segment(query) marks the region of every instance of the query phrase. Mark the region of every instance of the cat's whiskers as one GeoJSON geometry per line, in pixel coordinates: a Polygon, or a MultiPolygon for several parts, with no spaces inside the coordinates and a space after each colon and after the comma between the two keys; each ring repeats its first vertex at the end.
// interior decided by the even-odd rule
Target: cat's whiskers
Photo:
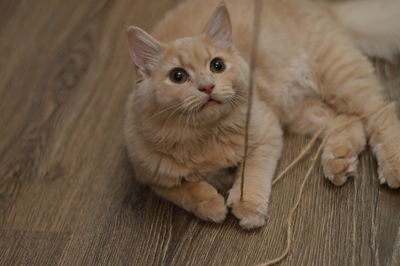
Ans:
{"type": "Polygon", "coordinates": [[[246,101],[246,98],[243,96],[238,94],[234,94],[228,101],[231,105],[231,106],[236,107],[238,107],[246,101]]]}
{"type": "Polygon", "coordinates": [[[149,117],[148,120],[151,120],[158,116],[159,116],[164,113],[181,105],[181,104],[179,101],[178,103],[174,103],[165,108],[149,117]]]}
{"type": "MultiPolygon", "coordinates": [[[[190,108],[193,104],[197,102],[197,99],[192,97],[193,98],[189,98],[186,102],[180,103],[176,106],[176,107],[167,118],[163,125],[160,129],[159,131],[161,136],[160,137],[157,142],[157,143],[161,143],[166,141],[166,140],[171,134],[176,135],[177,131],[171,132],[166,132],[165,128],[168,124],[170,120],[178,111],[182,111],[178,116],[178,125],[182,124],[181,120],[186,116],[190,117],[190,108]]],[[[187,121],[183,123],[184,127],[185,131],[187,126],[187,121]]]]}
{"type": "Polygon", "coordinates": [[[183,131],[186,131],[188,124],[189,126],[191,116],[192,110],[189,110],[188,114],[186,116],[185,120],[184,127],[183,131]]]}
{"type": "Polygon", "coordinates": [[[183,126],[183,131],[186,131],[186,129],[188,125],[188,120],[190,117],[192,110],[194,104],[197,103],[197,102],[195,98],[189,98],[188,101],[185,102],[185,112],[182,113],[180,118],[178,122],[179,122],[180,125],[180,119],[184,117],[185,115],[184,124],[183,122],[184,128],[183,126]]]}
{"type": "Polygon", "coordinates": [[[197,116],[197,115],[201,109],[201,107],[198,107],[200,108],[194,110],[192,117],[193,123],[192,121],[192,125],[196,130],[197,126],[196,124],[197,116]]]}
{"type": "Polygon", "coordinates": [[[182,103],[180,103],[179,106],[176,107],[167,118],[163,125],[159,131],[161,133],[161,137],[159,139],[158,143],[164,142],[165,140],[169,135],[164,129],[165,127],[168,123],[171,117],[175,114],[180,110],[182,110],[182,103]]]}

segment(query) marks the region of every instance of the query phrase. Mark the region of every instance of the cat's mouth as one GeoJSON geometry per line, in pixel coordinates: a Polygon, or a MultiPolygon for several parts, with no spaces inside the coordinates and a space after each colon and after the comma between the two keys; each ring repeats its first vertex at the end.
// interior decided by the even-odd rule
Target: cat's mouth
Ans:
{"type": "Polygon", "coordinates": [[[219,104],[221,104],[221,102],[210,97],[203,105],[202,108],[203,109],[207,107],[219,104]]]}

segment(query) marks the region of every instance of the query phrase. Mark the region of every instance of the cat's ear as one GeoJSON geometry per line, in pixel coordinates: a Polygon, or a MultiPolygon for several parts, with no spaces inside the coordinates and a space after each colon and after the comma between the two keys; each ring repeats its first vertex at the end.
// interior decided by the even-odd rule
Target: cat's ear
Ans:
{"type": "Polygon", "coordinates": [[[161,59],[163,55],[163,49],[164,45],[156,40],[150,35],[144,31],[137,27],[131,26],[127,29],[128,42],[130,55],[133,61],[138,68],[139,74],[143,75],[147,77],[150,76],[155,67],[161,59]]]}
{"type": "Polygon", "coordinates": [[[209,36],[214,43],[220,46],[228,48],[232,47],[232,31],[231,22],[228,11],[223,1],[216,9],[213,14],[205,30],[205,34],[209,36]]]}

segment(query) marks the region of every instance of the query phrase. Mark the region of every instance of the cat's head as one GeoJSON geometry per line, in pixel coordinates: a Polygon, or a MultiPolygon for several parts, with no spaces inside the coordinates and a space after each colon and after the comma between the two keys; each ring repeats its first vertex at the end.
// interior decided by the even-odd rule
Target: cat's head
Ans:
{"type": "Polygon", "coordinates": [[[177,39],[169,43],[161,43],[138,27],[129,27],[127,32],[130,54],[141,79],[138,88],[140,95],[146,95],[148,99],[152,99],[159,110],[165,110],[164,114],[167,115],[173,112],[183,116],[191,116],[191,121],[198,125],[212,123],[226,116],[244,103],[246,99],[249,73],[248,67],[233,45],[231,24],[228,11],[224,5],[220,5],[214,13],[203,33],[197,36],[177,39]]]}

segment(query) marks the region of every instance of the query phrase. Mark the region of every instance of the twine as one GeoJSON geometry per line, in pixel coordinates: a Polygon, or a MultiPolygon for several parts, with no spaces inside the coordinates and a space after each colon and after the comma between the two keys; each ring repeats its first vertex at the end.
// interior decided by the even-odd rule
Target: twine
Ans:
{"type": "MultiPolygon", "coordinates": [[[[310,167],[308,169],[299,189],[299,193],[297,198],[292,208],[289,213],[287,220],[287,229],[286,246],[282,254],[275,258],[263,263],[258,266],[272,265],[280,262],[287,256],[291,248],[293,228],[292,223],[293,216],[299,205],[302,197],[305,185],[311,175],[311,173],[314,168],[323,148],[331,135],[337,131],[357,121],[361,120],[370,116],[376,113],[382,112],[386,108],[391,104],[385,104],[377,109],[355,118],[349,120],[339,125],[334,128],[325,136],[320,144],[316,153],[312,159],[310,167]]],[[[307,145],[300,153],[292,163],[287,166],[278,176],[273,182],[273,185],[277,183],[295,164],[301,160],[304,156],[311,148],[316,141],[322,134],[326,128],[322,127],[315,133],[312,138],[307,145]]]]}
{"type": "Polygon", "coordinates": [[[255,67],[256,58],[258,43],[260,20],[260,15],[262,6],[261,5],[261,1],[255,1],[254,10],[253,12],[254,16],[252,38],[252,46],[249,66],[250,64],[249,86],[248,101],[247,108],[245,129],[244,144],[244,153],[242,163],[241,179],[240,190],[240,201],[244,201],[243,193],[244,189],[244,179],[246,164],[248,154],[248,140],[249,126],[251,113],[253,92],[254,80],[253,71],[255,67]]]}

